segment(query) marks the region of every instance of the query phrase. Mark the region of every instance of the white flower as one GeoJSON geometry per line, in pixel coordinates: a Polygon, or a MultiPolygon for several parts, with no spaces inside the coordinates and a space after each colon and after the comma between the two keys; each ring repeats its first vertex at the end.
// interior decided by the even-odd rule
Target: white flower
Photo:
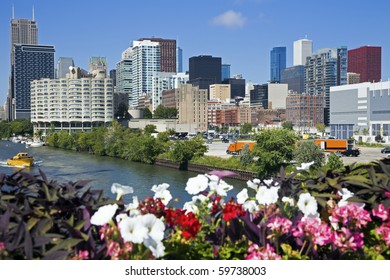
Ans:
{"type": "Polygon", "coordinates": [[[172,198],[172,196],[168,190],[169,184],[164,183],[159,185],[155,185],[152,187],[152,191],[155,192],[154,199],[160,198],[162,203],[165,205],[167,205],[172,198]]]}
{"type": "Polygon", "coordinates": [[[165,247],[161,241],[157,241],[152,238],[148,238],[144,240],[144,245],[152,252],[153,256],[157,258],[162,257],[164,256],[165,252],[164,253],[165,247]]]}
{"type": "Polygon", "coordinates": [[[120,213],[122,214],[119,214],[115,217],[116,221],[118,224],[124,219],[130,217],[126,214],[124,213],[120,213]]]}
{"type": "Polygon", "coordinates": [[[287,197],[283,197],[282,200],[282,202],[288,203],[290,206],[294,206],[294,199],[292,198],[287,197]]]}
{"type": "Polygon", "coordinates": [[[140,218],[142,223],[148,230],[148,236],[156,241],[160,241],[163,239],[164,235],[165,228],[165,224],[153,214],[146,214],[142,216],[140,216],[140,218]]]}
{"type": "Polygon", "coordinates": [[[244,204],[247,199],[249,198],[248,193],[247,187],[246,189],[245,187],[242,191],[237,194],[237,202],[240,204],[244,204]]]}
{"type": "Polygon", "coordinates": [[[91,224],[93,224],[99,226],[105,225],[107,223],[111,221],[115,213],[118,208],[118,205],[116,204],[109,204],[111,205],[106,205],[99,208],[97,212],[95,212],[93,216],[91,218],[91,224]]]}
{"type": "Polygon", "coordinates": [[[132,193],[134,192],[133,188],[129,186],[125,186],[118,183],[113,183],[111,187],[111,191],[113,194],[117,194],[117,196],[116,200],[119,200],[123,195],[132,193]]]}
{"type": "Polygon", "coordinates": [[[189,201],[191,202],[185,202],[182,208],[184,210],[186,210],[186,214],[190,213],[188,212],[196,213],[198,210],[198,208],[193,201],[189,201]]]}
{"type": "Polygon", "coordinates": [[[346,201],[350,198],[354,196],[354,193],[343,187],[341,191],[338,191],[338,194],[342,196],[341,200],[338,202],[338,206],[340,207],[344,206],[348,204],[354,204],[359,207],[362,208],[366,205],[364,203],[356,202],[352,202],[346,201]]]}
{"type": "Polygon", "coordinates": [[[219,183],[214,181],[211,181],[209,185],[210,186],[210,190],[214,192],[218,195],[224,197],[226,197],[229,190],[233,189],[233,186],[232,186],[228,184],[224,181],[223,180],[219,180],[219,183]]]}
{"type": "Polygon", "coordinates": [[[310,166],[314,164],[314,161],[310,161],[312,162],[305,163],[301,163],[301,164],[298,168],[297,166],[297,170],[306,170],[310,168],[310,166]]]}
{"type": "Polygon", "coordinates": [[[276,203],[279,197],[278,194],[279,187],[274,187],[268,188],[265,186],[260,186],[258,191],[256,195],[256,198],[259,204],[264,205],[268,205],[274,203],[276,203]]]}
{"type": "Polygon", "coordinates": [[[197,177],[190,178],[187,182],[185,190],[190,194],[197,194],[207,189],[209,180],[208,179],[205,175],[203,175],[199,174],[197,177]]]}
{"type": "Polygon", "coordinates": [[[242,207],[245,211],[252,212],[256,211],[258,206],[257,207],[256,201],[252,200],[247,200],[242,206],[242,207]]]}
{"type": "Polygon", "coordinates": [[[138,217],[129,217],[121,220],[119,224],[119,229],[122,237],[124,241],[133,243],[138,244],[142,243],[145,238],[148,238],[148,228],[143,224],[141,220],[138,215],[138,217]]]}
{"type": "Polygon", "coordinates": [[[133,196],[133,202],[126,205],[125,206],[126,211],[130,211],[129,214],[130,217],[138,216],[140,213],[140,211],[138,209],[139,203],[138,198],[137,196],[133,196]]]}
{"type": "Polygon", "coordinates": [[[301,195],[300,193],[299,199],[297,205],[299,209],[303,212],[305,216],[311,215],[315,215],[317,212],[318,207],[317,202],[314,197],[311,196],[310,193],[302,193],[301,195]]]}
{"type": "Polygon", "coordinates": [[[259,179],[255,179],[252,181],[248,180],[247,182],[247,186],[250,188],[255,190],[256,191],[257,191],[260,183],[260,180],[259,179]]]}

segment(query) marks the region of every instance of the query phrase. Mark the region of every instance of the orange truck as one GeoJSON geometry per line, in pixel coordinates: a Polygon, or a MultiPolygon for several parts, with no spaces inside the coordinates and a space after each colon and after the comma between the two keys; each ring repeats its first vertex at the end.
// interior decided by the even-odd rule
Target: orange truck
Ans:
{"type": "Polygon", "coordinates": [[[349,141],[344,139],[314,139],[314,141],[321,149],[322,150],[326,152],[338,152],[345,156],[353,156],[357,157],[360,153],[359,149],[354,148],[353,140],[349,141]]]}
{"type": "Polygon", "coordinates": [[[252,141],[251,142],[247,141],[236,141],[238,142],[231,143],[226,151],[227,154],[234,154],[232,155],[240,154],[241,152],[241,151],[245,145],[248,145],[251,152],[253,151],[253,148],[256,142],[252,141]]]}

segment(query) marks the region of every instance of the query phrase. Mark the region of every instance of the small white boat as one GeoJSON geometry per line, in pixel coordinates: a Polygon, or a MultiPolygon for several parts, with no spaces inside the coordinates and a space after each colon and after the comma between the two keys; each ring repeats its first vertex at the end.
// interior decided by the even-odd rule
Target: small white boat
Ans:
{"type": "Polygon", "coordinates": [[[39,142],[35,142],[35,141],[33,142],[26,142],[26,147],[40,147],[44,146],[45,143],[41,141],[39,142]]]}

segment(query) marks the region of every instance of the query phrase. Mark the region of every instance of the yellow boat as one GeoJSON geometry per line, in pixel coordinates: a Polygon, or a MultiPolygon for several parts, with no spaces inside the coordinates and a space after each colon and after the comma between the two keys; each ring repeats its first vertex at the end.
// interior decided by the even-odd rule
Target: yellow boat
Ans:
{"type": "Polygon", "coordinates": [[[20,152],[15,156],[10,159],[7,160],[7,164],[13,166],[20,166],[29,167],[33,165],[34,160],[32,156],[29,156],[27,152],[20,152]]]}

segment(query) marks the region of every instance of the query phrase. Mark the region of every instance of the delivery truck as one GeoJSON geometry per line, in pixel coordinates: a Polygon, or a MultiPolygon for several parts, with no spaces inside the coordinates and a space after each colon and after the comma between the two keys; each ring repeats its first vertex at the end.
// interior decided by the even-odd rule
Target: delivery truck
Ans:
{"type": "Polygon", "coordinates": [[[254,141],[236,141],[238,142],[230,143],[227,150],[226,151],[227,155],[228,154],[236,155],[241,153],[241,150],[245,147],[243,146],[248,145],[250,151],[252,152],[253,150],[253,148],[256,142],[254,141]]]}
{"type": "Polygon", "coordinates": [[[338,152],[342,154],[344,156],[352,156],[357,157],[360,153],[359,149],[355,148],[354,145],[354,140],[338,139],[314,139],[314,141],[320,148],[322,150],[325,152],[338,152]]]}

